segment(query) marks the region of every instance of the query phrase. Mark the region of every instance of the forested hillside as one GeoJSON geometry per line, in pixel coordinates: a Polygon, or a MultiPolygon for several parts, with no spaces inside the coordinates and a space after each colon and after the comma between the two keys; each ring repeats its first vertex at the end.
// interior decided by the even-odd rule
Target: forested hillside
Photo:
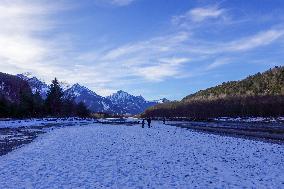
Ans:
{"type": "Polygon", "coordinates": [[[19,118],[40,117],[52,116],[53,117],[76,116],[84,117],[88,116],[89,112],[83,103],[75,103],[74,98],[75,97],[69,96],[64,97],[62,89],[56,79],[53,80],[51,85],[48,87],[46,99],[43,99],[39,91],[35,91],[35,93],[33,93],[27,81],[26,81],[19,77],[3,73],[0,73],[0,118],[8,118],[15,117],[19,118]]]}
{"type": "Polygon", "coordinates": [[[228,97],[245,96],[268,95],[284,95],[284,67],[276,67],[263,73],[258,73],[252,76],[250,76],[243,80],[239,81],[232,81],[224,83],[215,87],[209,88],[205,90],[202,90],[194,94],[185,97],[182,101],[187,102],[198,100],[210,100],[224,98],[228,97]]]}
{"type": "Polygon", "coordinates": [[[239,81],[233,81],[224,83],[215,87],[200,91],[186,97],[179,102],[175,102],[163,104],[160,104],[146,110],[143,116],[148,117],[180,117],[203,118],[207,118],[225,116],[279,116],[284,115],[284,66],[280,67],[276,67],[263,73],[258,73],[243,80],[239,81]]]}
{"type": "Polygon", "coordinates": [[[16,76],[11,75],[3,73],[0,72],[0,97],[4,97],[9,101],[18,103],[20,101],[20,97],[22,93],[24,93],[28,95],[31,95],[32,93],[31,88],[30,90],[29,84],[25,81],[21,79],[16,76]]]}

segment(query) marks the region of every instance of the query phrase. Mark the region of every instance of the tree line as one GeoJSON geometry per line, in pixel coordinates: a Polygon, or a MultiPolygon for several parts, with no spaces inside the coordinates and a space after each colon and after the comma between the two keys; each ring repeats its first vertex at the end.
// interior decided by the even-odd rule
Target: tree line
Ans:
{"type": "Polygon", "coordinates": [[[256,74],[248,77],[243,80],[226,82],[220,85],[203,90],[193,94],[189,95],[180,101],[161,104],[159,104],[146,110],[142,116],[147,117],[186,117],[196,119],[203,119],[226,116],[236,117],[239,116],[245,117],[250,116],[261,116],[265,117],[274,116],[284,116],[284,67],[281,66],[270,69],[265,72],[256,74]]]}
{"type": "Polygon", "coordinates": [[[68,96],[64,95],[63,90],[60,85],[56,77],[52,82],[47,93],[46,99],[42,98],[39,91],[36,91],[34,95],[30,90],[22,90],[20,89],[17,100],[12,101],[6,97],[8,96],[1,93],[0,98],[0,117],[5,118],[9,117],[16,118],[46,117],[66,117],[75,116],[84,117],[88,117],[90,113],[89,111],[83,102],[77,104],[73,96],[68,96]]]}
{"type": "Polygon", "coordinates": [[[284,95],[271,96],[267,95],[268,96],[256,96],[236,97],[232,97],[213,100],[208,101],[204,100],[202,101],[180,102],[174,102],[155,106],[145,111],[145,113],[141,116],[146,117],[166,117],[170,118],[177,117],[186,117],[194,119],[207,119],[219,117],[247,117],[252,116],[271,117],[284,116],[284,95]]]}

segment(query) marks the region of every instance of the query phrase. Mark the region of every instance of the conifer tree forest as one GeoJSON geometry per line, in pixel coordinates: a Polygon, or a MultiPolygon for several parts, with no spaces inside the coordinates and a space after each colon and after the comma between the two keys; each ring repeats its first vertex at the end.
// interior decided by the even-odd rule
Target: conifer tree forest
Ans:
{"type": "Polygon", "coordinates": [[[271,117],[284,116],[284,66],[269,69],[268,71],[250,76],[243,80],[239,81],[234,81],[222,83],[222,84],[215,87],[209,88],[187,96],[180,101],[159,104],[148,109],[142,116],[145,117],[185,117],[195,119],[204,119],[227,116],[230,117],[241,117],[254,116],[271,117]]]}
{"type": "Polygon", "coordinates": [[[76,104],[73,96],[65,96],[61,87],[56,77],[52,82],[47,93],[46,99],[43,99],[38,90],[33,94],[30,88],[26,82],[14,76],[6,74],[2,74],[1,79],[2,83],[6,83],[9,87],[5,92],[6,93],[0,92],[0,118],[16,118],[57,117],[72,117],[70,116],[89,117],[89,111],[83,103],[76,104]]]}

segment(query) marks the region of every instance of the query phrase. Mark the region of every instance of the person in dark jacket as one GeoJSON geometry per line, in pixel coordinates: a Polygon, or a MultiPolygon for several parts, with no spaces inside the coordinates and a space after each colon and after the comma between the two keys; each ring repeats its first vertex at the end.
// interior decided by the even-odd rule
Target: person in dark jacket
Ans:
{"type": "Polygon", "coordinates": [[[145,122],[144,118],[142,121],[142,128],[144,128],[145,122]]]}
{"type": "Polygon", "coordinates": [[[151,118],[149,118],[147,119],[148,127],[149,129],[151,126],[151,118]]]}
{"type": "Polygon", "coordinates": [[[166,122],[165,116],[163,119],[163,124],[167,123],[166,122]]]}

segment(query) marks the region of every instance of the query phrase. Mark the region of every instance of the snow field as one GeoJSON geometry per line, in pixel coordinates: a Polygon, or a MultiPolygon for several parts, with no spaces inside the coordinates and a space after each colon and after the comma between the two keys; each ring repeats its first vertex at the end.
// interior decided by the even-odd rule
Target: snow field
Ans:
{"type": "Polygon", "coordinates": [[[67,118],[47,118],[35,119],[37,118],[30,119],[16,120],[18,119],[13,120],[13,119],[4,120],[0,120],[0,128],[11,128],[28,127],[41,126],[45,126],[51,124],[66,124],[70,123],[71,124],[90,123],[94,122],[94,120],[90,119],[83,119],[74,117],[71,117],[67,118]]]}
{"type": "Polygon", "coordinates": [[[4,156],[0,156],[0,188],[132,188],[224,188],[284,188],[284,147],[280,145],[229,137],[199,133],[177,127],[165,126],[154,121],[154,127],[149,129],[136,126],[131,127],[125,126],[116,126],[96,124],[85,126],[66,127],[52,130],[37,139],[33,142],[4,156]]]}

